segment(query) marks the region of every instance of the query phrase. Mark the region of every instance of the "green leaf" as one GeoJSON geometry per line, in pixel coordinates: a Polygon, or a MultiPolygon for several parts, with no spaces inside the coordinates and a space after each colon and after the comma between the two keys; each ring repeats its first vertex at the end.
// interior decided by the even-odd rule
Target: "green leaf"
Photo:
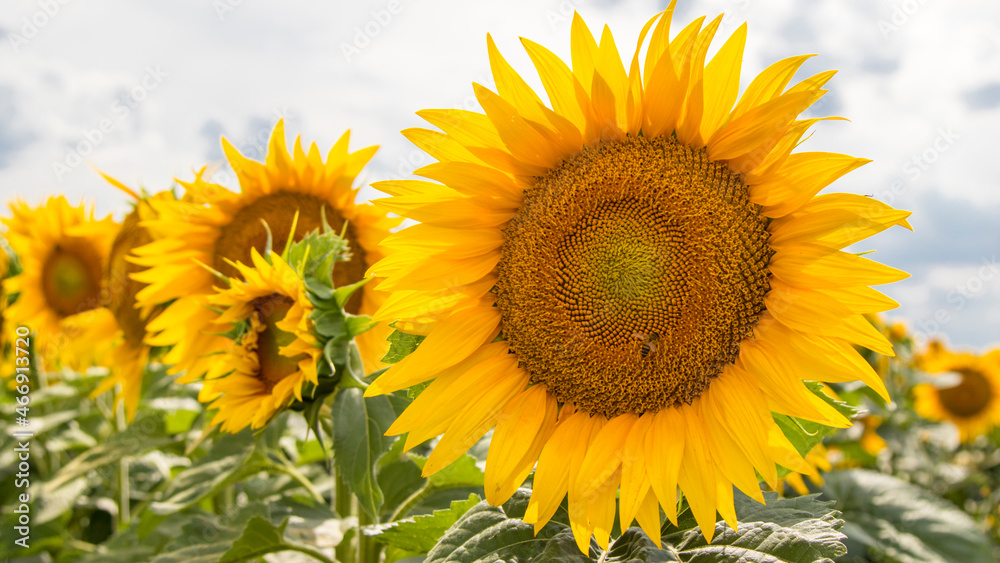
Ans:
{"type": "Polygon", "coordinates": [[[850,470],[825,473],[824,493],[836,501],[846,523],[844,529],[853,544],[860,545],[869,552],[899,563],[942,563],[946,562],[985,563],[992,561],[990,542],[974,520],[954,505],[935,496],[923,489],[890,476],[867,470],[850,470]]]}
{"type": "Polygon", "coordinates": [[[842,542],[845,536],[838,531],[843,522],[839,520],[831,502],[818,501],[816,494],[782,500],[773,492],[764,493],[766,504],[761,504],[738,492],[734,496],[734,504],[739,522],[737,530],[730,529],[723,521],[716,524],[714,540],[709,545],[697,527],[663,538],[672,544],[681,560],[690,563],[713,563],[720,562],[743,563],[755,562],[768,563],[786,562],[793,563],[827,562],[846,553],[846,548],[842,542]]]}
{"type": "Polygon", "coordinates": [[[383,500],[383,494],[374,478],[374,469],[378,460],[389,448],[394,438],[383,435],[396,418],[388,397],[382,396],[364,398],[362,388],[343,388],[336,394],[332,408],[334,461],[349,488],[358,498],[360,506],[373,518],[377,519],[383,500]]]}
{"type": "Polygon", "coordinates": [[[467,500],[452,502],[449,509],[435,511],[430,515],[423,515],[380,526],[368,535],[374,535],[378,542],[411,552],[426,553],[432,549],[440,537],[463,515],[480,502],[478,495],[470,494],[467,500]]]}
{"type": "Polygon", "coordinates": [[[446,533],[428,555],[424,563],[456,563],[474,561],[478,563],[493,563],[512,561],[531,561],[545,550],[550,539],[566,528],[563,524],[550,522],[535,535],[532,525],[520,520],[527,506],[530,491],[522,489],[515,493],[511,499],[500,507],[493,507],[484,501],[469,509],[446,533]]]}
{"type": "Polygon", "coordinates": [[[390,347],[386,355],[382,358],[382,362],[390,364],[397,363],[415,350],[426,336],[406,333],[398,330],[394,330],[387,339],[390,343],[390,347]]]}
{"type": "Polygon", "coordinates": [[[255,455],[254,436],[250,431],[246,430],[238,434],[218,434],[209,453],[188,468],[177,474],[164,491],[160,501],[151,504],[150,508],[153,512],[163,515],[179,511],[192,505],[224,486],[263,469],[267,464],[260,454],[255,455]]]}
{"type": "MultiPolygon", "coordinates": [[[[638,563],[671,562],[679,561],[672,552],[657,547],[640,528],[633,527],[627,530],[618,538],[610,548],[604,561],[618,563],[638,563]]],[[[572,547],[580,554],[575,542],[572,547]]]]}
{"type": "Polygon", "coordinates": [[[365,278],[350,285],[338,287],[333,291],[333,297],[338,307],[343,308],[353,294],[368,282],[372,278],[365,278]]]}
{"type": "MultiPolygon", "coordinates": [[[[565,527],[549,540],[540,554],[531,560],[532,563],[590,563],[599,559],[599,550],[592,540],[588,555],[583,554],[577,545],[571,529],[565,527]]],[[[651,544],[651,540],[645,539],[651,544]]]]}
{"type": "Polygon", "coordinates": [[[220,563],[232,563],[249,560],[270,553],[287,549],[283,541],[284,530],[288,521],[287,517],[278,527],[258,515],[249,521],[242,534],[233,544],[231,548],[219,559],[220,563]]]}
{"type": "MultiPolygon", "coordinates": [[[[464,487],[480,487],[484,485],[484,472],[478,468],[476,459],[466,454],[428,478],[432,486],[437,489],[464,487]]],[[[426,458],[411,454],[410,457],[417,466],[422,470],[426,462],[426,458]]]]}
{"type": "MultiPolygon", "coordinates": [[[[785,415],[773,413],[773,417],[778,426],[800,454],[805,457],[817,444],[821,443],[824,437],[837,431],[838,429],[785,415]]],[[[824,393],[820,384],[815,382],[804,382],[810,391],[823,400],[847,418],[852,419],[860,413],[861,409],[833,399],[824,393]]]]}
{"type": "Polygon", "coordinates": [[[48,484],[53,490],[74,479],[106,465],[119,462],[122,458],[131,457],[173,443],[174,439],[165,436],[164,422],[159,417],[150,415],[135,420],[124,432],[114,434],[104,442],[87,450],[62,467],[48,484]]]}

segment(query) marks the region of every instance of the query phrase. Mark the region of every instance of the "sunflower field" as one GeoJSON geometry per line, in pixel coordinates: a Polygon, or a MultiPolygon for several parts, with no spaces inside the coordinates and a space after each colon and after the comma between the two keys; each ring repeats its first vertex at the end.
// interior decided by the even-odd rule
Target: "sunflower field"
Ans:
{"type": "Polygon", "coordinates": [[[493,88],[473,84],[477,109],[421,109],[427,127],[402,131],[431,160],[414,175],[371,183],[381,195],[370,201],[361,192],[375,147],[358,147],[345,132],[331,148],[290,136],[279,119],[259,160],[223,138],[221,152],[238,179],[238,190],[214,182],[210,165],[167,186],[136,186],[97,171],[132,209],[125,216],[98,216],[92,203],[58,196],[12,199],[1,214],[0,557],[23,562],[609,562],[829,562],[972,563],[1000,561],[1000,351],[976,352],[915,340],[905,321],[890,316],[897,303],[876,288],[908,278],[907,273],[867,257],[881,231],[910,228],[910,213],[868,196],[837,192],[833,182],[870,161],[808,148],[814,124],[842,117],[803,117],[824,95],[834,71],[796,77],[809,54],[777,60],[740,88],[747,26],[716,39],[721,18],[679,21],[673,3],[642,26],[635,50],[620,51],[609,27],[596,36],[578,13],[572,16],[568,61],[528,38],[521,41],[534,69],[516,69],[486,37],[493,88]],[[534,70],[541,90],[524,78],[534,70]]]}

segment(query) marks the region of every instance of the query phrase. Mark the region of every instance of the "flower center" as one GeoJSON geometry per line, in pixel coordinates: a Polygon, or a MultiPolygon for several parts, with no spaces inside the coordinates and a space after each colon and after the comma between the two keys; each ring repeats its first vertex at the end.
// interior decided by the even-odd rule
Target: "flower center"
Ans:
{"type": "Polygon", "coordinates": [[[284,318],[295,301],[284,295],[276,293],[258,298],[252,302],[251,324],[252,330],[248,333],[254,341],[244,344],[255,348],[258,360],[258,369],[256,377],[267,386],[268,392],[279,382],[288,376],[298,371],[298,362],[305,358],[304,353],[292,358],[281,355],[279,349],[295,341],[295,335],[277,328],[276,324],[284,318]]]}
{"type": "Polygon", "coordinates": [[[960,383],[952,387],[937,390],[940,400],[945,409],[954,415],[961,417],[972,417],[982,413],[992,400],[993,390],[987,378],[978,371],[969,369],[955,370],[962,376],[960,383]]]}
{"type": "MultiPolygon", "coordinates": [[[[282,191],[263,196],[236,212],[231,221],[221,228],[221,234],[215,244],[214,268],[228,277],[240,277],[237,269],[226,263],[225,259],[251,265],[251,247],[263,253],[267,240],[267,232],[261,222],[265,221],[272,234],[272,250],[280,253],[285,247],[296,210],[299,214],[294,236],[296,241],[311,231],[321,228],[324,208],[326,220],[333,230],[340,233],[345,219],[324,200],[313,195],[287,191],[282,191]]],[[[366,270],[364,250],[360,247],[353,224],[348,226],[346,236],[352,255],[350,262],[336,262],[333,272],[333,279],[335,286],[349,285],[362,279],[366,270]]],[[[355,314],[360,306],[360,291],[352,297],[345,307],[347,311],[355,314]]]]}
{"type": "Polygon", "coordinates": [[[505,229],[496,294],[503,321],[503,334],[535,383],[544,383],[560,400],[611,417],[627,412],[642,413],[692,401],[736,358],[740,341],[749,336],[764,307],[764,296],[769,290],[767,265],[773,253],[767,244],[767,221],[748,199],[748,187],[723,163],[709,161],[706,150],[693,149],[670,138],[632,137],[586,149],[563,162],[526,191],[524,203],[505,229]]]}
{"type": "Polygon", "coordinates": [[[131,279],[130,275],[144,269],[126,259],[134,248],[145,245],[153,241],[148,231],[140,226],[138,213],[135,209],[125,217],[121,228],[112,245],[105,281],[105,305],[113,314],[119,326],[123,331],[125,340],[134,346],[140,346],[146,334],[147,319],[143,319],[140,309],[136,308],[135,296],[146,284],[131,279]]]}
{"type": "Polygon", "coordinates": [[[102,257],[86,242],[69,239],[56,244],[44,263],[42,270],[42,288],[47,303],[59,316],[65,317],[97,308],[101,304],[100,295],[102,257]]]}

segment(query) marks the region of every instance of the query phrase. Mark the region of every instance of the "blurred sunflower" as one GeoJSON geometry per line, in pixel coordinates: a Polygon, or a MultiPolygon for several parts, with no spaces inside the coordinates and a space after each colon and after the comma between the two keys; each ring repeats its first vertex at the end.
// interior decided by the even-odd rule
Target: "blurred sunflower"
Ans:
{"type": "Polygon", "coordinates": [[[101,306],[101,284],[109,250],[119,227],[110,216],[99,220],[95,219],[93,210],[82,205],[74,207],[62,196],[49,198],[43,205],[33,208],[21,200],[10,205],[13,216],[2,220],[7,229],[5,236],[21,262],[21,272],[3,281],[4,292],[9,295],[17,294],[16,301],[5,311],[5,320],[12,326],[28,326],[35,334],[35,347],[50,369],[60,365],[82,370],[98,361],[108,350],[107,334],[115,330],[114,316],[101,306]]]}
{"type": "Polygon", "coordinates": [[[951,422],[957,427],[962,441],[969,442],[1000,424],[1000,349],[981,356],[949,351],[939,342],[931,342],[926,353],[917,358],[917,365],[926,372],[933,374],[949,373],[957,377],[957,383],[943,388],[929,383],[917,384],[913,389],[917,413],[930,420],[951,422]]]}
{"type": "Polygon", "coordinates": [[[374,186],[394,196],[375,204],[421,223],[387,237],[390,255],[368,271],[387,278],[377,289],[393,292],[375,318],[427,337],[414,352],[380,376],[365,393],[378,395],[433,380],[387,432],[407,434],[407,448],[443,433],[422,471],[428,476],[452,462],[494,427],[486,468],[486,496],[493,505],[507,500],[538,462],[525,519],[541,529],[568,493],[571,528],[584,552],[592,534],[607,549],[618,495],[623,530],[635,519],[658,542],[660,506],[676,522],[679,485],[703,533],[711,540],[718,512],[735,529],[732,484],[762,502],[757,473],[775,487],[777,464],[804,473],[813,472],[772,420],[772,411],[836,427],[851,423],[804,385],[801,378],[838,382],[861,379],[888,400],[884,384],[851,344],[892,355],[890,343],[861,316],[897,306],[870,286],[905,279],[906,274],[840,249],[896,224],[905,226],[908,214],[861,195],[816,193],[866,160],[830,153],[791,152],[817,118],[794,119],[821,96],[830,71],[785,88],[807,55],[779,61],[755,78],[737,103],[746,26],[741,26],[706,66],[706,53],[723,16],[704,26],[701,17],[670,39],[671,6],[645,26],[627,72],[608,27],[597,42],[578,15],[572,23],[572,69],[540,45],[522,39],[550,99],[547,107],[487,39],[496,92],[473,85],[485,113],[456,110],[426,110],[418,113],[443,131],[407,130],[404,135],[439,161],[416,172],[434,181],[385,181],[374,186]],[[649,36],[643,70],[638,55],[649,36]]]}
{"type": "MultiPolygon", "coordinates": [[[[242,188],[238,194],[203,179],[207,170],[201,169],[192,183],[180,182],[187,194],[178,201],[150,201],[157,218],[142,223],[152,232],[154,242],[135,249],[133,262],[148,269],[132,275],[135,280],[148,285],[136,294],[140,307],[169,303],[158,317],[149,322],[147,344],[173,347],[164,357],[174,373],[186,370],[183,381],[218,377],[231,368],[211,355],[225,349],[229,339],[207,331],[218,315],[207,306],[216,278],[212,270],[233,278],[240,274],[231,262],[250,263],[252,250],[264,251],[269,236],[277,250],[284,248],[297,214],[295,240],[321,226],[323,216],[338,233],[346,224],[346,233],[353,255],[351,261],[338,265],[333,274],[337,287],[361,280],[367,267],[384,256],[376,245],[399,220],[390,219],[370,205],[356,205],[355,178],[375,152],[376,146],[348,153],[349,133],[345,133],[330,151],[325,164],[315,143],[306,154],[297,138],[292,156],[286,148],[283,121],[277,123],[271,137],[265,164],[245,158],[224,138],[222,146],[242,188]]],[[[384,340],[390,330],[382,325],[360,336],[357,341],[367,370],[376,370],[389,344],[384,340]]],[[[365,288],[346,307],[350,313],[371,314],[380,306],[382,297],[365,288]]]]}
{"type": "Polygon", "coordinates": [[[143,222],[154,220],[156,215],[151,205],[150,200],[170,202],[175,199],[171,191],[165,191],[150,197],[140,195],[119,181],[105,174],[100,173],[108,182],[134,198],[134,207],[125,217],[112,244],[104,273],[102,298],[104,306],[112,312],[117,326],[116,331],[109,337],[113,344],[108,363],[109,375],[93,393],[94,397],[111,389],[117,384],[121,384],[121,398],[124,402],[127,421],[131,422],[134,418],[140,397],[145,367],[149,362],[151,348],[145,343],[147,323],[163,308],[149,306],[137,307],[136,294],[147,285],[135,280],[131,276],[143,268],[131,262],[134,258],[133,250],[154,240],[143,222]]]}
{"type": "Polygon", "coordinates": [[[263,427],[282,408],[291,403],[292,396],[302,401],[302,387],[305,382],[318,383],[316,363],[322,351],[312,333],[312,322],[308,319],[314,308],[306,295],[303,281],[281,257],[272,253],[269,262],[263,259],[256,249],[251,249],[252,268],[239,262],[231,264],[238,275],[229,279],[230,287],[208,297],[207,303],[222,312],[214,323],[222,330],[237,328],[236,338],[215,360],[229,372],[217,378],[206,380],[198,398],[218,411],[211,424],[221,424],[224,431],[235,433],[249,425],[255,429],[263,427]]]}

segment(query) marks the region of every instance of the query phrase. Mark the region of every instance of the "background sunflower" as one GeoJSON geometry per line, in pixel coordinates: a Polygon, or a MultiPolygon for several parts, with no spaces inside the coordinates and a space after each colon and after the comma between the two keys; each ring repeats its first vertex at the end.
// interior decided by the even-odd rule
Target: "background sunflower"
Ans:
{"type": "Polygon", "coordinates": [[[991,431],[995,427],[1000,425],[1000,351],[993,351],[984,355],[956,352],[946,349],[940,341],[933,341],[925,353],[917,358],[918,365],[929,374],[947,374],[952,377],[950,381],[924,383],[913,387],[916,411],[930,420],[947,421],[955,425],[963,442],[968,442],[991,431]]]}
{"type": "Polygon", "coordinates": [[[113,343],[109,359],[106,363],[110,372],[104,382],[93,391],[92,397],[108,391],[120,383],[127,421],[133,421],[139,403],[145,369],[151,358],[151,347],[145,343],[147,323],[161,311],[161,307],[137,307],[136,295],[146,285],[131,278],[142,269],[131,261],[135,258],[133,250],[152,242],[152,236],[142,222],[155,220],[156,214],[148,200],[172,201],[176,199],[172,191],[165,191],[151,196],[141,195],[112,177],[102,173],[105,179],[133,198],[134,207],[125,217],[110,248],[102,284],[102,301],[104,306],[112,312],[118,329],[110,338],[113,343]]]}
{"type": "Polygon", "coordinates": [[[101,284],[109,250],[119,226],[111,218],[95,219],[93,210],[82,204],[74,207],[62,196],[49,198],[42,206],[32,207],[22,200],[11,204],[12,217],[2,219],[6,229],[4,236],[21,261],[22,271],[17,275],[4,280],[4,292],[9,295],[17,295],[16,301],[5,311],[5,321],[10,326],[26,326],[36,334],[36,348],[52,370],[63,364],[78,369],[85,368],[102,358],[109,348],[108,334],[115,330],[115,321],[110,312],[101,306],[101,284]]]}
{"type": "MultiPolygon", "coordinates": [[[[153,235],[154,242],[134,250],[135,263],[147,268],[131,277],[147,286],[136,294],[142,308],[169,303],[158,317],[148,324],[148,345],[173,347],[163,358],[175,373],[184,371],[184,380],[215,379],[230,370],[210,355],[227,348],[228,340],[208,330],[218,317],[208,305],[216,279],[213,269],[225,276],[239,276],[231,262],[250,263],[252,250],[263,251],[270,236],[273,249],[283,249],[295,220],[295,239],[321,226],[322,217],[338,232],[345,227],[353,256],[351,261],[334,268],[334,283],[340,287],[361,280],[366,267],[383,256],[376,243],[398,222],[369,206],[354,203],[358,193],[354,181],[376,149],[372,147],[349,153],[347,133],[332,147],[325,161],[314,143],[306,153],[298,139],[291,155],[286,148],[283,123],[279,121],[272,134],[265,164],[244,157],[225,139],[223,148],[240,181],[240,193],[206,181],[203,168],[192,182],[181,182],[186,194],[178,201],[151,201],[151,206],[157,217],[143,223],[153,235]]],[[[389,345],[384,341],[389,329],[383,326],[359,337],[358,341],[367,369],[375,370],[389,345]]],[[[382,299],[366,288],[346,308],[351,312],[367,314],[375,310],[382,299]]]]}

